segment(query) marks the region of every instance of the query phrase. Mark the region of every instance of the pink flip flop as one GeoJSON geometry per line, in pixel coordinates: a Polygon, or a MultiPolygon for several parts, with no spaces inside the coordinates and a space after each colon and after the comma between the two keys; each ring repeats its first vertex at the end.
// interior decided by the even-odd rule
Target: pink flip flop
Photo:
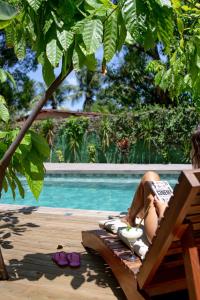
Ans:
{"type": "Polygon", "coordinates": [[[57,252],[53,254],[52,255],[52,260],[59,266],[64,267],[69,265],[69,261],[67,257],[67,253],[63,251],[59,252],[57,252]]]}
{"type": "Polygon", "coordinates": [[[71,252],[73,253],[69,253],[68,252],[67,257],[69,264],[69,266],[74,267],[79,267],[80,265],[80,254],[75,252],[71,252]]]}

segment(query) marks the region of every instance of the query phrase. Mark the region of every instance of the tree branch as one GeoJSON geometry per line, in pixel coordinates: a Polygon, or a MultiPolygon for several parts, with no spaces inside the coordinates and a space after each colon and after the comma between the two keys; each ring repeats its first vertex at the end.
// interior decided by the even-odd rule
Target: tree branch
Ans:
{"type": "MultiPolygon", "coordinates": [[[[16,138],[11,144],[8,149],[5,153],[3,157],[0,161],[0,196],[1,194],[6,168],[7,168],[14,153],[30,127],[41,109],[62,82],[72,70],[72,66],[71,66],[65,76],[62,76],[62,72],[49,87],[46,91],[44,95],[37,104],[27,119],[19,132],[18,136],[16,138]]],[[[5,280],[9,278],[4,262],[2,254],[0,248],[0,279],[1,279],[5,280]]]]}
{"type": "Polygon", "coordinates": [[[16,138],[11,144],[8,149],[5,153],[3,157],[0,161],[0,193],[2,189],[3,180],[5,175],[6,168],[7,168],[14,153],[30,127],[41,109],[51,96],[58,87],[70,72],[71,72],[72,68],[70,68],[66,75],[62,77],[62,74],[59,75],[46,91],[44,95],[37,104],[25,122],[16,138]]]}

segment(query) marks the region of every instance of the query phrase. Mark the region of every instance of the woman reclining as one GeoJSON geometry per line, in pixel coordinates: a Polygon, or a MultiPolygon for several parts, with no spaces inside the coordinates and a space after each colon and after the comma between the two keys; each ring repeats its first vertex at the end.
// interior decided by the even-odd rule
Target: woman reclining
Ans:
{"type": "MultiPolygon", "coordinates": [[[[131,205],[128,211],[128,216],[127,214],[126,221],[132,226],[134,226],[136,217],[144,218],[144,228],[146,236],[150,243],[157,229],[159,223],[162,218],[167,205],[165,202],[161,201],[153,194],[150,186],[149,181],[155,181],[160,180],[159,175],[155,172],[149,171],[144,174],[139,185],[135,194],[131,205]]],[[[196,131],[192,135],[191,141],[192,143],[192,149],[191,154],[192,164],[193,168],[200,168],[200,126],[198,126],[196,131]]]]}

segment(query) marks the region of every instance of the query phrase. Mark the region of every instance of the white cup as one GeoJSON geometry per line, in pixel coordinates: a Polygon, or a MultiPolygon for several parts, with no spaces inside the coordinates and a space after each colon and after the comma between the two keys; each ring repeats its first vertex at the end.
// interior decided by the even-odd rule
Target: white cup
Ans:
{"type": "Polygon", "coordinates": [[[134,227],[128,228],[130,227],[125,227],[127,228],[123,228],[121,231],[122,236],[126,238],[132,243],[142,236],[143,232],[144,231],[140,228],[134,227]]]}

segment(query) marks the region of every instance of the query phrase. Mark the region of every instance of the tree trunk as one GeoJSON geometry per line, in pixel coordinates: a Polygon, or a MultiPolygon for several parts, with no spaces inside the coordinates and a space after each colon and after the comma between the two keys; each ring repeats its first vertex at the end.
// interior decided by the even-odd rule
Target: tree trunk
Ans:
{"type": "MultiPolygon", "coordinates": [[[[62,74],[59,75],[46,91],[44,95],[37,104],[29,116],[24,123],[17,137],[16,138],[9,147],[0,161],[0,194],[1,194],[3,183],[4,178],[6,170],[14,153],[24,137],[26,133],[36,118],[41,109],[47,101],[66,77],[71,71],[72,69],[70,68],[66,75],[62,77],[62,74]]],[[[8,274],[6,270],[2,254],[0,248],[0,279],[8,279],[8,274]]]]}

